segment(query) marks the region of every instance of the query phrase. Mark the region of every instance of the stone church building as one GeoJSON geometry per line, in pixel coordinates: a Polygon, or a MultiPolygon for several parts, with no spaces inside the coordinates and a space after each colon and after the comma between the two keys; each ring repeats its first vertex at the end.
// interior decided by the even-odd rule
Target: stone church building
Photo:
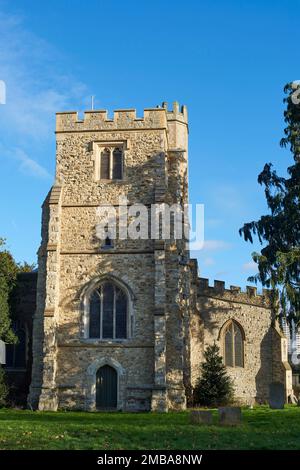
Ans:
{"type": "Polygon", "coordinates": [[[88,110],[80,120],[76,112],[57,112],[56,135],[56,181],[43,204],[42,239],[38,254],[38,274],[25,275],[21,281],[32,287],[21,290],[17,322],[19,330],[24,332],[24,359],[18,373],[16,346],[11,347],[7,369],[13,381],[32,370],[28,401],[30,408],[43,410],[74,409],[158,410],[162,411],[184,409],[190,401],[192,388],[198,377],[204,349],[215,341],[219,346],[230,375],[234,379],[235,397],[242,403],[264,403],[268,398],[270,382],[283,382],[287,397],[291,392],[291,371],[288,363],[286,339],[272,317],[268,292],[258,296],[255,287],[248,287],[244,293],[236,286],[226,290],[223,281],[215,281],[211,287],[207,279],[199,278],[196,260],[190,259],[185,239],[114,239],[97,237],[97,210],[108,205],[118,208],[120,196],[126,196],[128,205],[141,204],[150,209],[153,204],[177,204],[183,208],[188,201],[188,124],[186,108],[175,103],[170,111],[164,102],[162,107],[144,110],[144,118],[137,118],[135,109],[116,110],[111,120],[105,111],[88,110]],[[32,309],[21,310],[30,291],[32,309]],[[36,288],[36,302],[31,299],[36,288]],[[23,320],[27,327],[20,326],[23,320]]]}

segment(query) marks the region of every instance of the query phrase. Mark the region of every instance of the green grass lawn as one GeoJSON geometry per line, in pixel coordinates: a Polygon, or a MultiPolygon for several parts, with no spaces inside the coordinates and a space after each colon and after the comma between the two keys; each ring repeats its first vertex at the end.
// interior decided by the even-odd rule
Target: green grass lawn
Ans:
{"type": "Polygon", "coordinates": [[[267,407],[257,407],[253,409],[243,409],[243,425],[233,428],[217,426],[217,411],[214,410],[215,425],[209,426],[198,426],[189,424],[188,412],[169,413],[165,414],[149,413],[122,413],[50,412],[36,412],[6,409],[0,409],[0,449],[93,449],[97,450],[152,449],[271,449],[300,449],[300,407],[288,406],[283,410],[271,410],[267,407]]]}

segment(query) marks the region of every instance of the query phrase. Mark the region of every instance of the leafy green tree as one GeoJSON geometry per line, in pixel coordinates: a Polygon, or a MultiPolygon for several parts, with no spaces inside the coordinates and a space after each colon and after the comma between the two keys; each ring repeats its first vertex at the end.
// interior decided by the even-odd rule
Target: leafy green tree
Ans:
{"type": "Polygon", "coordinates": [[[8,387],[5,380],[5,374],[3,369],[0,365],[0,408],[6,405],[6,400],[8,393],[8,387]]]}
{"type": "Polygon", "coordinates": [[[205,360],[201,365],[201,375],[194,389],[193,396],[193,401],[195,405],[215,407],[225,405],[231,403],[233,400],[233,384],[231,378],[228,376],[227,371],[219,352],[219,348],[215,343],[211,346],[208,346],[204,353],[205,360]]]}
{"type": "Polygon", "coordinates": [[[6,250],[4,248],[5,243],[3,239],[0,239],[0,247],[2,248],[0,252],[0,339],[8,343],[12,343],[15,342],[15,336],[11,328],[11,321],[10,316],[9,301],[10,295],[14,286],[18,270],[17,264],[15,262],[11,254],[6,250]]]}
{"type": "MultiPolygon", "coordinates": [[[[16,263],[12,255],[5,247],[5,241],[0,237],[0,339],[7,343],[16,343],[17,339],[11,327],[11,320],[10,309],[13,290],[16,283],[17,274],[20,272],[28,272],[33,270],[34,266],[27,263],[16,263]]],[[[0,406],[4,406],[6,397],[8,393],[8,388],[5,382],[5,374],[0,365],[0,406]]]]}
{"type": "Polygon", "coordinates": [[[278,176],[271,163],[266,164],[258,177],[258,183],[264,186],[267,203],[270,213],[262,216],[259,220],[246,223],[239,231],[246,241],[253,243],[253,236],[257,236],[261,244],[265,244],[260,253],[255,252],[251,255],[258,266],[258,273],[248,279],[252,282],[260,282],[265,286],[272,289],[273,310],[280,317],[286,317],[289,322],[293,321],[300,326],[300,103],[300,84],[290,83],[285,86],[284,90],[287,95],[284,99],[286,106],[284,114],[284,119],[287,126],[284,131],[285,137],[281,139],[280,146],[288,147],[293,155],[293,164],[287,168],[287,177],[278,176]]]}

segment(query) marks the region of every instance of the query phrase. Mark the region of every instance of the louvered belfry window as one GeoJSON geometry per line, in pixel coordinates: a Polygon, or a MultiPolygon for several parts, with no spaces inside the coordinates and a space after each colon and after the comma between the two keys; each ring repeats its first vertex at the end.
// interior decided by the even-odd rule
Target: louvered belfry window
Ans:
{"type": "Polygon", "coordinates": [[[121,180],[123,177],[123,150],[119,147],[111,148],[106,146],[100,153],[100,180],[121,180]]]}
{"type": "Polygon", "coordinates": [[[113,152],[113,179],[122,179],[122,150],[119,148],[115,148],[113,152]]]}
{"type": "Polygon", "coordinates": [[[110,150],[106,148],[101,153],[101,165],[100,175],[101,179],[110,179],[110,150]]]}

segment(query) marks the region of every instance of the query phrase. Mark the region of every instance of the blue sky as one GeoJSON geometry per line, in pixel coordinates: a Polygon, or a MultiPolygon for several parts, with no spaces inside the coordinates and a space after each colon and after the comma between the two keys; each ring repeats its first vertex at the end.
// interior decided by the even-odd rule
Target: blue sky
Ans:
{"type": "Polygon", "coordinates": [[[243,223],[258,218],[266,209],[263,191],[257,183],[257,176],[265,162],[272,161],[281,172],[291,161],[291,155],[278,147],[283,131],[283,87],[285,83],[299,78],[299,31],[300,1],[178,1],[88,0],[84,3],[79,0],[42,2],[34,0],[0,1],[0,80],[5,80],[7,87],[7,105],[0,105],[0,154],[1,168],[0,191],[0,236],[4,236],[17,260],[35,261],[40,238],[41,204],[53,181],[55,157],[54,120],[56,111],[89,109],[91,94],[96,95],[94,107],[111,110],[136,107],[140,116],[144,108],[176,100],[188,106],[190,129],[190,203],[205,203],[205,249],[192,254],[198,258],[201,276],[225,280],[228,285],[246,285],[248,276],[257,272],[251,261],[251,252],[260,247],[247,244],[239,237],[238,230],[243,223]]]}

